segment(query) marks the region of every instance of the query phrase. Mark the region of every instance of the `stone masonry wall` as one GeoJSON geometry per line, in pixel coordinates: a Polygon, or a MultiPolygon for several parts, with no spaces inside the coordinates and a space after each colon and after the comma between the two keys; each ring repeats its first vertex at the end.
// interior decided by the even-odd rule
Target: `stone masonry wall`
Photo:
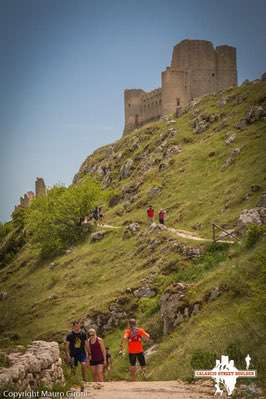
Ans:
{"type": "Polygon", "coordinates": [[[215,48],[210,41],[202,40],[190,40],[186,39],[177,44],[173,50],[171,65],[161,74],[161,88],[152,91],[148,93],[140,89],[125,90],[125,123],[124,134],[153,119],[158,118],[167,114],[176,112],[177,107],[186,105],[189,101],[201,96],[215,93],[237,84],[236,48],[226,45],[219,46],[215,48]]]}
{"type": "Polygon", "coordinates": [[[47,388],[52,389],[55,384],[62,385],[64,384],[64,378],[58,343],[54,342],[38,341],[33,341],[31,345],[29,345],[25,353],[15,352],[8,355],[8,359],[11,364],[11,366],[7,368],[0,368],[0,389],[14,389],[18,391],[30,391],[41,386],[47,388]]]}

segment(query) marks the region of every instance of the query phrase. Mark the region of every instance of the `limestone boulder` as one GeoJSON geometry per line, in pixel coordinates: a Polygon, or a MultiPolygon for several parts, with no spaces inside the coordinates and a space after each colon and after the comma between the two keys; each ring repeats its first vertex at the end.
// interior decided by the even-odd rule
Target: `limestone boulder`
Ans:
{"type": "Polygon", "coordinates": [[[157,294],[156,290],[149,287],[140,287],[134,291],[134,296],[138,298],[142,298],[146,297],[148,298],[156,296],[157,294]]]}
{"type": "Polygon", "coordinates": [[[235,142],[236,137],[236,133],[228,133],[226,138],[225,140],[225,144],[228,145],[229,145],[235,142]]]}
{"type": "Polygon", "coordinates": [[[91,234],[91,242],[95,242],[99,241],[103,239],[106,233],[105,231],[98,231],[96,232],[91,234]]]}
{"type": "Polygon", "coordinates": [[[257,204],[257,208],[258,207],[266,208],[266,193],[263,193],[259,200],[257,204]]]}
{"type": "Polygon", "coordinates": [[[151,199],[157,196],[161,193],[161,188],[159,187],[155,187],[157,186],[153,187],[149,190],[148,194],[148,198],[151,199]]]}
{"type": "Polygon", "coordinates": [[[124,232],[123,237],[125,239],[129,238],[136,234],[140,231],[140,227],[139,223],[135,222],[130,224],[126,227],[126,228],[124,232]]]}
{"type": "Polygon", "coordinates": [[[133,165],[134,163],[132,159],[128,159],[121,167],[120,172],[120,178],[123,179],[124,179],[130,176],[132,172],[133,165]]]}
{"type": "Polygon", "coordinates": [[[175,283],[168,288],[163,294],[160,299],[160,315],[163,322],[163,331],[164,335],[168,334],[175,326],[182,322],[185,316],[183,314],[183,309],[185,309],[187,305],[187,301],[185,299],[186,294],[187,290],[187,285],[180,283],[175,283]]]}
{"type": "Polygon", "coordinates": [[[264,207],[256,207],[258,208],[246,209],[241,212],[241,213],[237,222],[237,231],[241,232],[242,231],[249,225],[251,224],[262,225],[266,224],[266,208],[264,207]]]}
{"type": "Polygon", "coordinates": [[[229,157],[227,158],[222,167],[222,170],[224,170],[226,169],[234,163],[236,159],[240,154],[241,150],[240,148],[235,148],[231,153],[229,157]]]}

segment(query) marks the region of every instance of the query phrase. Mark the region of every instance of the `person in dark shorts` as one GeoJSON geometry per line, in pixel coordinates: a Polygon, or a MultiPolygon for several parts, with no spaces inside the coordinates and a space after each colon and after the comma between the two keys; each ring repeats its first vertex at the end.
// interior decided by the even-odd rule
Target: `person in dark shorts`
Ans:
{"type": "Polygon", "coordinates": [[[107,363],[106,358],[106,351],[105,346],[103,340],[99,337],[97,336],[96,331],[96,330],[92,328],[90,329],[89,330],[88,349],[88,353],[93,376],[93,381],[96,382],[103,382],[104,380],[104,367],[105,367],[107,363]]]}
{"type": "Polygon", "coordinates": [[[136,374],[137,368],[136,366],[137,360],[141,368],[144,375],[146,364],[142,342],[142,339],[149,340],[150,336],[143,328],[138,328],[136,324],[136,319],[129,319],[129,328],[125,330],[121,342],[120,353],[123,353],[126,342],[128,346],[128,351],[130,367],[130,373],[132,381],[136,381],[136,374]]]}
{"type": "Polygon", "coordinates": [[[165,224],[165,217],[166,213],[165,210],[161,209],[160,208],[159,217],[159,223],[161,224],[165,224]]]}
{"type": "Polygon", "coordinates": [[[88,357],[87,352],[87,347],[88,343],[87,339],[87,335],[85,331],[81,329],[80,321],[75,320],[72,324],[72,331],[68,333],[64,340],[65,346],[66,359],[73,369],[74,371],[76,366],[77,367],[79,362],[81,364],[81,368],[83,381],[86,381],[87,375],[87,361],[88,357]]]}

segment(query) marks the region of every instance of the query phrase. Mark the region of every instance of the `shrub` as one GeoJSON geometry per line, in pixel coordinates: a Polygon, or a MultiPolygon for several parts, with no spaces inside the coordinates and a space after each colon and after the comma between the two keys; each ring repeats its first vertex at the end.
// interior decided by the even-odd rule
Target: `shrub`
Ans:
{"type": "Polygon", "coordinates": [[[62,186],[56,186],[49,190],[46,196],[35,198],[27,212],[25,220],[26,225],[27,237],[39,246],[41,251],[41,256],[44,258],[56,255],[63,251],[67,247],[81,240],[87,233],[81,225],[80,221],[101,201],[106,199],[107,194],[101,190],[100,185],[90,178],[86,177],[80,182],[67,188],[62,186]]]}
{"type": "Polygon", "coordinates": [[[215,366],[215,362],[217,358],[218,358],[216,353],[212,352],[206,352],[201,350],[197,350],[192,353],[191,364],[191,368],[192,366],[193,370],[202,369],[211,369],[215,366]]]}
{"type": "Polygon", "coordinates": [[[249,248],[247,249],[254,247],[258,240],[266,233],[266,229],[265,226],[257,225],[251,225],[248,229],[246,233],[245,244],[246,248],[249,248]]]}

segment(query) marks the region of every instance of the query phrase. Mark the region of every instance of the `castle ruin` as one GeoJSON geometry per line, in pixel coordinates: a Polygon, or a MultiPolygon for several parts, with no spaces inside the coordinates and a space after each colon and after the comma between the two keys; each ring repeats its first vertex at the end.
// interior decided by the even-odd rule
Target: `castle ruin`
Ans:
{"type": "MultiPolygon", "coordinates": [[[[46,194],[46,186],[43,178],[37,177],[35,183],[35,193],[31,191],[29,191],[26,193],[25,193],[23,197],[20,197],[20,204],[17,206],[23,208],[28,208],[35,197],[45,196],[46,194]]],[[[17,207],[16,205],[15,209],[17,207]]]]}
{"type": "Polygon", "coordinates": [[[159,118],[167,114],[176,112],[177,108],[182,107],[195,98],[209,94],[213,94],[220,90],[237,85],[237,75],[236,48],[226,45],[222,45],[215,48],[210,41],[186,39],[177,44],[173,49],[171,65],[164,70],[161,74],[161,88],[146,92],[141,89],[126,89],[124,93],[125,122],[124,133],[129,132],[149,121],[159,118]]]}

